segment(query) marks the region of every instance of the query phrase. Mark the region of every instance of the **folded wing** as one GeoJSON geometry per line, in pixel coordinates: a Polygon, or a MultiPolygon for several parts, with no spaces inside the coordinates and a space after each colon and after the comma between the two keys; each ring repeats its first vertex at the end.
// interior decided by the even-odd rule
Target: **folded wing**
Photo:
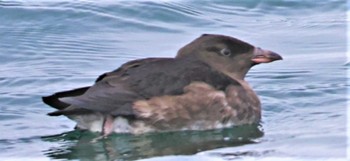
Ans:
{"type": "MultiPolygon", "coordinates": [[[[63,104],[73,106],[75,107],[72,113],[77,114],[77,110],[83,112],[89,111],[110,114],[114,116],[133,116],[134,112],[132,107],[135,101],[142,100],[147,100],[157,96],[172,95],[179,95],[184,94],[184,88],[192,82],[204,82],[219,90],[224,90],[229,85],[240,85],[237,81],[211,68],[206,64],[199,62],[192,62],[193,60],[182,59],[164,58],[149,58],[130,62],[125,64],[118,69],[109,73],[107,73],[99,77],[94,85],[89,88],[82,88],[78,93],[82,95],[74,95],[70,93],[58,99],[63,104]]],[[[56,115],[62,114],[69,115],[69,108],[56,108],[60,110],[53,113],[56,115]]]]}

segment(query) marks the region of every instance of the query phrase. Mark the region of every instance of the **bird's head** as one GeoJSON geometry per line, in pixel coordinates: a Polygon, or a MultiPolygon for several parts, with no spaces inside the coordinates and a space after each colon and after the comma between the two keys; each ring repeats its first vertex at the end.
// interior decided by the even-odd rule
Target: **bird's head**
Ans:
{"type": "Polygon", "coordinates": [[[208,34],[204,34],[188,44],[179,50],[177,54],[176,58],[181,58],[192,57],[206,63],[217,70],[237,79],[244,79],[246,74],[252,66],[262,63],[267,63],[272,62],[278,60],[282,60],[281,56],[271,51],[262,49],[240,40],[232,37],[221,35],[208,34]]]}

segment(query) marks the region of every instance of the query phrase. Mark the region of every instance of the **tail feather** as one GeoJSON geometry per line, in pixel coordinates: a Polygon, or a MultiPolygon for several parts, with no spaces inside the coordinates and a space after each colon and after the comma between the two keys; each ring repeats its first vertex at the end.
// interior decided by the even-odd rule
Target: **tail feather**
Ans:
{"type": "Polygon", "coordinates": [[[76,108],[74,109],[63,110],[59,110],[52,112],[51,112],[46,115],[52,116],[69,115],[73,115],[78,114],[76,115],[86,114],[90,114],[91,112],[92,111],[80,108],[76,108]]]}
{"type": "MultiPolygon", "coordinates": [[[[50,106],[59,110],[63,110],[68,107],[70,106],[70,104],[63,102],[58,98],[68,97],[72,97],[81,95],[85,93],[90,87],[83,87],[81,88],[80,88],[68,91],[59,92],[49,96],[42,97],[42,101],[46,104],[50,106]]],[[[54,111],[52,114],[52,116],[56,115],[54,111]]],[[[50,117],[51,115],[49,113],[50,117]]]]}

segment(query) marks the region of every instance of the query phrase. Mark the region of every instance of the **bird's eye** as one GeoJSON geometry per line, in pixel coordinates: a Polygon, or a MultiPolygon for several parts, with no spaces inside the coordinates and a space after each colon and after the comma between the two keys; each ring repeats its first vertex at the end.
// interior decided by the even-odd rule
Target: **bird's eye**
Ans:
{"type": "Polygon", "coordinates": [[[225,48],[221,50],[220,53],[224,56],[230,56],[231,55],[231,51],[229,49],[225,48]]]}

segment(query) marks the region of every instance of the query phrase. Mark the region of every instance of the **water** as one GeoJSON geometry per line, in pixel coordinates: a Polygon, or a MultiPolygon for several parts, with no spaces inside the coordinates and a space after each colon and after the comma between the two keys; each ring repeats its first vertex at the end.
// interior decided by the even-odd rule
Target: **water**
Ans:
{"type": "Polygon", "coordinates": [[[307,0],[235,1],[183,1],[179,0],[157,1],[72,1],[57,0],[53,1],[13,1],[1,0],[0,5],[0,146],[0,160],[22,159],[35,160],[125,160],[146,159],[150,161],[169,160],[346,160],[346,130],[347,70],[350,66],[346,59],[346,18],[346,14],[349,7],[344,0],[322,1],[307,0]],[[95,142],[90,141],[99,134],[73,131],[74,123],[63,117],[51,117],[44,115],[54,110],[43,104],[40,97],[55,92],[82,86],[90,85],[99,74],[112,70],[128,60],[147,57],[173,57],[178,49],[203,33],[213,33],[230,35],[283,55],[284,60],[254,67],[248,74],[247,79],[260,97],[263,105],[263,121],[260,126],[248,126],[202,132],[182,132],[138,135],[117,135],[95,142]]]}

